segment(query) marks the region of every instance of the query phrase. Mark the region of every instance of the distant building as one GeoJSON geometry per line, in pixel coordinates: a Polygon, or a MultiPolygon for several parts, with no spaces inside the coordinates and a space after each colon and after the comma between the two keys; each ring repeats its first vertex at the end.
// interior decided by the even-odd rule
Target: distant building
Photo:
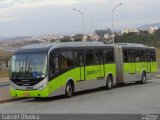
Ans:
{"type": "Polygon", "coordinates": [[[87,41],[98,41],[100,38],[97,34],[93,33],[89,34],[88,34],[84,36],[83,35],[83,39],[85,39],[87,41]]]}
{"type": "Polygon", "coordinates": [[[137,29],[124,29],[120,32],[123,34],[127,34],[132,32],[137,33],[140,31],[137,29]]]}
{"type": "Polygon", "coordinates": [[[64,36],[62,35],[46,35],[44,36],[36,36],[32,37],[32,40],[37,40],[41,42],[49,42],[55,40],[56,41],[58,39],[64,38],[64,36]]]}
{"type": "Polygon", "coordinates": [[[75,41],[74,40],[75,35],[73,34],[71,34],[70,37],[71,41],[75,41]]]}
{"type": "Polygon", "coordinates": [[[106,39],[110,38],[109,34],[105,34],[104,37],[106,39]]]}
{"type": "Polygon", "coordinates": [[[158,31],[158,27],[156,26],[152,27],[154,26],[151,26],[148,31],[150,33],[148,34],[153,34],[157,29],[158,31]]]}
{"type": "Polygon", "coordinates": [[[95,41],[98,41],[100,39],[99,35],[95,34],[93,36],[95,41]]]}

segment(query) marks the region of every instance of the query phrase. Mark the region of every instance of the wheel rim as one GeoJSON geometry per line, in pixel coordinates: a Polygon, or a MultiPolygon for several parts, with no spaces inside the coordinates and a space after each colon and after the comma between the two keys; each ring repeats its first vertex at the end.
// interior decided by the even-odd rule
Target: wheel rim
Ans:
{"type": "Polygon", "coordinates": [[[69,85],[67,87],[67,95],[70,96],[72,95],[72,87],[73,86],[69,85]]]}
{"type": "Polygon", "coordinates": [[[146,81],[146,78],[144,74],[143,76],[143,83],[147,82],[146,81]]]}
{"type": "Polygon", "coordinates": [[[111,79],[109,79],[108,83],[108,87],[111,88],[112,82],[111,84],[111,79]]]}

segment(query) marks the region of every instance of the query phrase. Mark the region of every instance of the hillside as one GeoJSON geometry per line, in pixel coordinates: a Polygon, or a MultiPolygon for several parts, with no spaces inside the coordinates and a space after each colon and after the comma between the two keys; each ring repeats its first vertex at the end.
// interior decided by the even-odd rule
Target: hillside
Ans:
{"type": "Polygon", "coordinates": [[[8,51],[5,51],[0,48],[0,57],[7,57],[12,55],[12,52],[8,51]]]}
{"type": "Polygon", "coordinates": [[[138,28],[138,29],[143,30],[147,30],[152,26],[153,27],[158,26],[156,27],[160,28],[160,23],[153,23],[155,24],[150,24],[144,25],[138,28]]]}

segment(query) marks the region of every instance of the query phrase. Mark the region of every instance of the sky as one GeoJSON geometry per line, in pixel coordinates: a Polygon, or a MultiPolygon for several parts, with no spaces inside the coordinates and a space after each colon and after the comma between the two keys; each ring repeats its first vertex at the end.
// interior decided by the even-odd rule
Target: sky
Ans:
{"type": "Polygon", "coordinates": [[[111,28],[112,23],[111,14],[112,9],[118,4],[123,3],[123,5],[119,6],[114,12],[114,29],[136,28],[146,24],[159,23],[160,21],[160,0],[102,0],[0,0],[0,36],[6,37],[11,36],[38,36],[42,35],[61,34],[70,34],[83,33],[83,15],[72,9],[75,8],[79,10],[84,13],[85,33],[92,33],[96,29],[104,29],[111,28]]]}

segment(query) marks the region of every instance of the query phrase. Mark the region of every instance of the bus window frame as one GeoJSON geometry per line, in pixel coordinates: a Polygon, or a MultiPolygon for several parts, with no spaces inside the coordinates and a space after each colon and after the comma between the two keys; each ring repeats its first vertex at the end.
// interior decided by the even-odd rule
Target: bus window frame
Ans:
{"type": "Polygon", "coordinates": [[[156,62],[156,53],[155,49],[149,48],[136,47],[134,48],[123,48],[123,63],[133,63],[133,61],[130,61],[129,58],[129,50],[134,50],[134,61],[135,63],[148,62],[147,59],[146,53],[147,54],[146,52],[149,51],[149,54],[152,50],[154,53],[154,58],[155,58],[153,62],[156,62]],[[142,55],[142,60],[140,61],[136,61],[136,53],[137,51],[141,51],[143,56],[142,55]],[[125,49],[127,52],[127,61],[128,62],[124,61],[124,53],[125,49]]]}
{"type": "Polygon", "coordinates": [[[94,61],[95,65],[103,65],[104,63],[104,49],[95,49],[94,52],[94,57],[95,63],[94,61]],[[100,61],[100,54],[102,51],[102,59],[100,61]],[[98,53],[98,61],[97,63],[96,53],[98,53]]]}
{"type": "Polygon", "coordinates": [[[132,48],[125,47],[121,49],[123,50],[122,51],[123,55],[122,53],[123,57],[123,63],[136,63],[135,58],[135,49],[137,48],[132,48]],[[130,60],[129,57],[129,51],[133,51],[133,57],[132,55],[133,59],[134,60],[130,60]],[[127,53],[127,59],[126,57],[127,61],[124,61],[124,53],[125,49],[127,53]]]}
{"type": "Polygon", "coordinates": [[[128,60],[128,49],[125,48],[122,48],[122,51],[123,51],[123,63],[128,63],[130,61],[128,60]],[[126,56],[125,57],[127,57],[124,59],[124,51],[126,51],[126,56]],[[126,60],[125,60],[126,59],[126,60]]]}
{"type": "Polygon", "coordinates": [[[156,62],[157,61],[156,54],[156,50],[155,49],[151,49],[152,52],[153,50],[154,56],[154,60],[150,62],[156,62]]]}
{"type": "MultiPolygon", "coordinates": [[[[72,52],[72,56],[73,62],[72,60],[73,64],[73,65],[68,67],[68,62],[66,61],[67,63],[67,67],[62,69],[63,71],[63,69],[67,69],[70,68],[75,67],[74,57],[74,53],[73,49],[68,49],[62,48],[64,49],[59,49],[59,56],[60,58],[60,53],[63,52],[72,52]]],[[[60,65],[60,60],[58,58],[58,62],[60,65]]],[[[68,56],[68,53],[67,54],[68,56]]],[[[60,68],[59,67],[59,69],[60,69],[60,68]]]]}
{"type": "Polygon", "coordinates": [[[95,65],[95,60],[94,49],[85,49],[84,52],[84,58],[85,66],[95,66],[96,64],[95,65]],[[92,51],[93,59],[93,63],[88,65],[86,61],[87,59],[86,60],[86,56],[88,52],[88,51],[92,51]]]}
{"type": "Polygon", "coordinates": [[[156,62],[157,61],[156,54],[156,50],[151,48],[152,49],[145,49],[145,62],[152,62],[156,62]],[[152,61],[151,58],[151,54],[150,56],[151,52],[152,50],[154,53],[154,60],[152,61]],[[149,50],[149,55],[150,59],[149,57],[150,60],[148,61],[147,55],[146,51],[147,53],[149,50]]]}
{"type": "Polygon", "coordinates": [[[73,51],[73,56],[75,61],[74,62],[74,66],[79,67],[84,67],[85,63],[84,58],[84,50],[82,49],[72,49],[73,51]],[[75,52],[77,52],[81,53],[82,57],[82,59],[81,61],[79,57],[79,60],[76,58],[75,59],[76,55],[75,57],[75,52]],[[76,64],[77,60],[79,61],[78,64],[79,65],[76,64]],[[81,63],[82,61],[82,65],[81,63]]]}
{"type": "Polygon", "coordinates": [[[135,63],[145,62],[145,53],[143,48],[137,48],[137,49],[135,49],[135,63]],[[140,59],[138,61],[136,60],[137,58],[136,58],[137,56],[136,56],[138,54],[140,55],[140,59]],[[140,53],[141,52],[141,53],[140,53]],[[141,54],[141,55],[140,54],[141,54]]]}
{"type": "Polygon", "coordinates": [[[105,48],[103,52],[104,56],[103,54],[104,60],[103,59],[104,63],[104,64],[108,64],[115,63],[115,55],[114,48],[106,48],[106,50],[105,48]],[[107,50],[108,51],[111,50],[112,51],[112,55],[113,55],[112,61],[107,61],[106,54],[107,54],[107,50]]]}

